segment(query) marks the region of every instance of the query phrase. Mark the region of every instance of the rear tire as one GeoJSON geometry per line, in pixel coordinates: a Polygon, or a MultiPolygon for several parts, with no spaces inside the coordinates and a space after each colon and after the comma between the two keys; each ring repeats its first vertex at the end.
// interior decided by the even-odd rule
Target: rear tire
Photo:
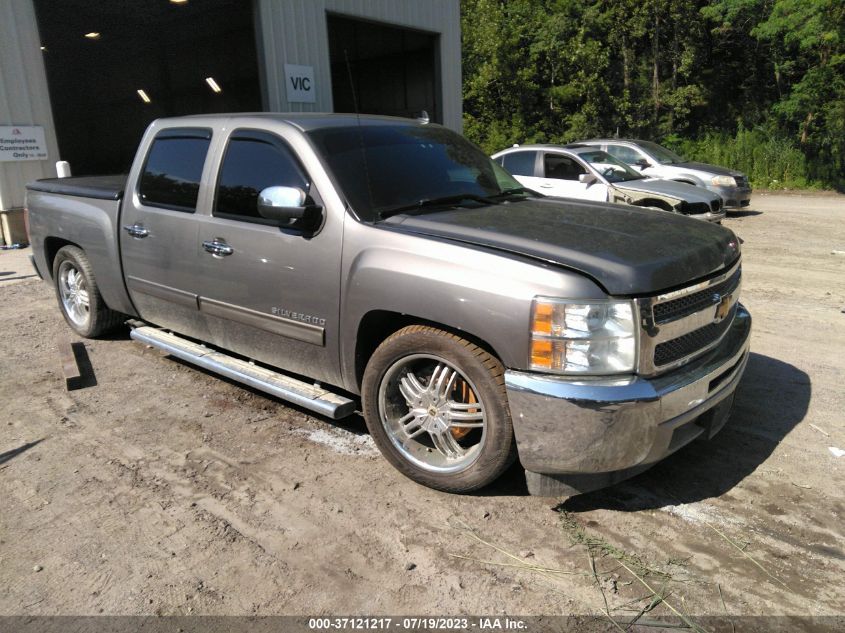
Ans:
{"type": "Polygon", "coordinates": [[[465,493],[484,487],[497,479],[516,457],[516,448],[504,383],[504,368],[496,358],[478,346],[458,336],[429,326],[413,325],[401,329],[382,342],[369,360],[363,377],[362,400],[366,423],[373,438],[385,458],[398,470],[411,479],[428,487],[453,493],[465,493]]]}
{"type": "Polygon", "coordinates": [[[53,262],[53,281],[60,309],[65,319],[72,329],[80,335],[87,338],[95,338],[117,327],[126,318],[122,314],[109,309],[104,302],[100,293],[89,261],[83,250],[75,246],[65,246],[58,251],[53,262]]]}

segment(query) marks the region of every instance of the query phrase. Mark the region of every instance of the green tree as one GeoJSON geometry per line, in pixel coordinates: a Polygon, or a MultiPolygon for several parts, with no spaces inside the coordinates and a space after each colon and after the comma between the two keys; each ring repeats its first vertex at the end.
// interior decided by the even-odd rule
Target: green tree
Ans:
{"type": "Polygon", "coordinates": [[[753,29],[752,34],[762,40],[772,42],[782,53],[782,58],[790,62],[781,66],[789,89],[773,108],[792,135],[797,135],[801,146],[810,156],[820,158],[818,162],[826,167],[819,176],[842,177],[845,164],[845,4],[840,0],[776,0],[768,17],[753,29]]]}
{"type": "Polygon", "coordinates": [[[743,161],[765,184],[791,178],[798,184],[806,178],[832,183],[845,181],[845,2],[841,0],[462,0],[462,23],[465,133],[490,153],[515,143],[546,142],[562,143],[602,135],[640,136],[696,150],[698,156],[743,161]],[[788,161],[772,160],[777,155],[790,156],[788,161]],[[772,161],[770,166],[755,165],[759,160],[772,161]]]}

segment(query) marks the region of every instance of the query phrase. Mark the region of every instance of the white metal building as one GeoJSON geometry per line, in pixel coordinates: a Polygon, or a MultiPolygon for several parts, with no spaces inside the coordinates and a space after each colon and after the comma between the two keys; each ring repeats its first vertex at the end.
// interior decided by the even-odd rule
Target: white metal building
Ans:
{"type": "Polygon", "coordinates": [[[6,241],[12,241],[16,214],[24,202],[24,185],[33,179],[54,176],[56,160],[69,160],[75,175],[125,172],[144,127],[160,116],[229,111],[334,111],[416,116],[424,109],[432,120],[461,131],[460,0],[144,0],[133,2],[106,0],[3,0],[0,4],[0,215],[5,222],[6,241]]]}

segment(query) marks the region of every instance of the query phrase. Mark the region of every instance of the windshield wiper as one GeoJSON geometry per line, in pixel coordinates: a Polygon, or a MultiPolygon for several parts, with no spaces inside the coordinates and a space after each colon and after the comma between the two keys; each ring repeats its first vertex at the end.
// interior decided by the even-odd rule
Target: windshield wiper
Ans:
{"type": "Polygon", "coordinates": [[[458,206],[463,202],[468,200],[486,205],[498,204],[493,199],[475,194],[466,193],[419,200],[415,203],[385,209],[378,212],[378,218],[383,219],[408,211],[413,211],[436,207],[449,206],[458,206]]]}
{"type": "Polygon", "coordinates": [[[535,197],[546,197],[542,194],[525,187],[515,187],[511,188],[505,189],[498,194],[491,196],[492,199],[498,199],[515,195],[521,195],[526,194],[535,197]]]}

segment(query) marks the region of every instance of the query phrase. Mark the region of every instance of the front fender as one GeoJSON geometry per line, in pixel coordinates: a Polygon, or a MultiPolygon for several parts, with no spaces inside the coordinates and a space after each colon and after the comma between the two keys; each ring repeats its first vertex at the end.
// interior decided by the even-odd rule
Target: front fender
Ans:
{"type": "Polygon", "coordinates": [[[450,329],[465,333],[486,343],[507,368],[526,368],[528,356],[531,302],[536,295],[590,299],[606,298],[604,292],[593,282],[583,275],[557,267],[488,249],[476,248],[446,240],[405,234],[377,227],[349,222],[344,239],[344,271],[341,307],[341,365],[346,388],[357,392],[356,361],[355,357],[358,327],[367,314],[375,310],[398,313],[417,320],[440,324],[450,329]]]}

